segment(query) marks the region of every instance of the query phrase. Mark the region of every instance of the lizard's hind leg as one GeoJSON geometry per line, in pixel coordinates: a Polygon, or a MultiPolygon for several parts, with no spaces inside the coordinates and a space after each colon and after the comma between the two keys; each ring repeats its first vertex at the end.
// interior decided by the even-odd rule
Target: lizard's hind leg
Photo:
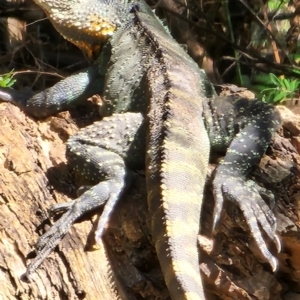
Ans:
{"type": "MultiPolygon", "coordinates": [[[[271,193],[248,178],[251,171],[259,162],[266,150],[274,134],[280,123],[280,118],[278,113],[274,107],[259,101],[240,98],[227,97],[214,99],[211,105],[217,113],[216,123],[219,135],[219,141],[225,141],[230,145],[223,160],[216,169],[215,177],[213,183],[213,192],[215,201],[215,205],[213,215],[213,229],[220,218],[224,198],[238,205],[242,212],[249,227],[253,237],[261,253],[270,264],[274,272],[277,267],[277,261],[268,249],[267,245],[262,235],[263,231],[274,243],[279,253],[281,247],[280,242],[276,233],[276,220],[275,216],[263,198],[268,198],[271,206],[274,206],[274,198],[271,193]],[[221,114],[224,110],[228,115],[221,114]],[[225,132],[229,133],[227,138],[225,132]]],[[[215,131],[210,136],[215,137],[215,131]]]]}
{"type": "Polygon", "coordinates": [[[143,118],[141,114],[128,113],[120,115],[114,115],[83,129],[69,139],[66,154],[68,161],[76,171],[80,173],[83,177],[98,183],[83,193],[75,200],[68,203],[55,205],[52,209],[53,213],[64,212],[60,219],[39,239],[36,245],[37,255],[29,264],[25,276],[29,279],[30,275],[34,272],[59,243],[74,222],[79,218],[86,213],[104,205],[104,208],[98,224],[97,230],[95,234],[96,242],[100,239],[104,228],[109,218],[127,183],[127,179],[129,172],[127,165],[131,166],[140,164],[140,158],[135,158],[140,151],[139,145],[144,145],[139,134],[143,118]]]}

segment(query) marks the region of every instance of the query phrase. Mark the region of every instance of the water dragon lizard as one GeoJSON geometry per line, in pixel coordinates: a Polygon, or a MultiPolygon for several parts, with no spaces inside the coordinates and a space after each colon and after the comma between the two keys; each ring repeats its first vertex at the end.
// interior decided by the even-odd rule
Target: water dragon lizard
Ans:
{"type": "Polygon", "coordinates": [[[277,262],[266,246],[260,227],[280,250],[280,243],[275,233],[276,221],[272,212],[260,196],[268,192],[246,178],[252,167],[256,165],[265,151],[279,123],[279,117],[274,107],[260,102],[231,97],[225,98],[218,97],[205,74],[174,39],[143,0],[34,0],[45,12],[58,31],[66,38],[91,55],[103,47],[103,51],[97,62],[87,70],[65,79],[49,89],[28,98],[12,90],[1,89],[0,97],[21,107],[29,114],[39,117],[44,117],[78,104],[95,93],[103,93],[103,102],[99,112],[104,118],[74,135],[68,141],[66,155],[70,164],[84,176],[97,182],[94,186],[84,191],[76,200],[54,206],[52,212],[64,212],[61,218],[39,240],[36,246],[37,256],[28,264],[26,276],[30,276],[60,241],[74,222],[87,211],[104,206],[95,235],[96,241],[100,239],[109,217],[129,182],[131,170],[145,168],[148,196],[148,205],[151,218],[151,232],[163,274],[172,299],[177,300],[194,300],[205,299],[200,275],[197,239],[200,224],[201,208],[210,150],[228,148],[225,158],[217,168],[213,185],[213,191],[216,203],[213,215],[213,228],[219,219],[223,202],[225,198],[239,205],[250,228],[252,235],[265,259],[276,269],[277,262]]]}

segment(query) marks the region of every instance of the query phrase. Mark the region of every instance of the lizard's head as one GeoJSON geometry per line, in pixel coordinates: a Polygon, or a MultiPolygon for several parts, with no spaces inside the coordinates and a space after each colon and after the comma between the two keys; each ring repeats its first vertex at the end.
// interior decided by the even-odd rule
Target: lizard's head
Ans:
{"type": "Polygon", "coordinates": [[[126,7],[127,0],[120,1],[106,0],[34,0],[36,4],[40,6],[45,12],[48,17],[60,34],[68,40],[80,48],[91,57],[98,53],[104,43],[110,38],[114,31],[121,23],[121,19],[124,14],[126,7]]]}

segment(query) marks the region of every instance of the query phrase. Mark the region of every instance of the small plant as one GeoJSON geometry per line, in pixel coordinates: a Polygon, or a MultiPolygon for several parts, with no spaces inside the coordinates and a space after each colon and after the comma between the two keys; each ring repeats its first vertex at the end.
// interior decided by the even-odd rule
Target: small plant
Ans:
{"type": "Polygon", "coordinates": [[[267,2],[268,8],[272,11],[278,10],[284,8],[287,4],[288,6],[289,0],[270,0],[268,1],[267,2]]]}
{"type": "Polygon", "coordinates": [[[281,103],[287,100],[291,100],[294,98],[298,91],[300,83],[300,79],[289,79],[278,77],[271,73],[269,74],[260,74],[255,76],[255,82],[261,82],[252,86],[256,93],[256,96],[266,103],[277,104],[281,103]]]}
{"type": "Polygon", "coordinates": [[[11,87],[16,81],[16,79],[13,79],[13,71],[15,70],[12,70],[4,76],[0,76],[0,87],[11,87]]]}

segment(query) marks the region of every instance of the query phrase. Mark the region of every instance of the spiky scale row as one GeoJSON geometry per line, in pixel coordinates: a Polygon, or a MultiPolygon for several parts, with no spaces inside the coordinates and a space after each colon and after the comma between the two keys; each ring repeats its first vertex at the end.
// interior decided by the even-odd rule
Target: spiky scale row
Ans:
{"type": "Polygon", "coordinates": [[[280,247],[274,233],[276,222],[272,213],[261,199],[262,188],[252,184],[246,179],[252,164],[259,160],[279,123],[273,109],[266,109],[261,104],[217,98],[213,89],[203,70],[199,70],[195,63],[171,37],[146,4],[142,1],[88,0],[48,0],[35,0],[45,11],[58,30],[67,38],[91,54],[117,28],[98,61],[101,67],[94,66],[27,100],[14,93],[17,99],[5,96],[7,101],[16,103],[33,115],[44,116],[67,108],[98,92],[104,92],[103,103],[100,112],[105,116],[116,114],[79,132],[68,143],[67,158],[81,174],[96,182],[95,186],[87,190],[75,201],[55,206],[52,211],[65,211],[64,215],[37,243],[38,256],[28,266],[27,275],[31,274],[42,262],[77,218],[87,211],[105,204],[96,235],[96,240],[100,238],[107,220],[126,185],[128,170],[143,167],[146,152],[146,167],[149,210],[152,217],[152,234],[166,283],[173,299],[198,300],[204,298],[198,265],[197,236],[199,229],[199,219],[208,160],[209,148],[208,135],[213,148],[223,149],[230,146],[223,162],[217,170],[214,182],[214,193],[216,200],[214,223],[218,220],[224,197],[238,204],[242,210],[260,250],[274,268],[275,259],[269,252],[258,228],[259,223],[268,235],[280,247]]]}

